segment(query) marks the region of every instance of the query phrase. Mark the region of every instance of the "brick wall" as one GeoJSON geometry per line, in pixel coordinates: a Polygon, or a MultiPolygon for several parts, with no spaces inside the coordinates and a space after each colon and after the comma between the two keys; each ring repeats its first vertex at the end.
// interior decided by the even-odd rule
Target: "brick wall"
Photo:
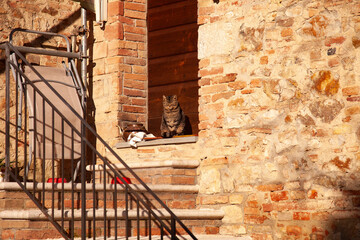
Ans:
{"type": "Polygon", "coordinates": [[[108,21],[104,27],[99,26],[94,26],[94,43],[92,56],[94,64],[93,72],[90,80],[93,84],[92,94],[96,111],[95,120],[97,130],[112,146],[120,140],[117,125],[124,127],[129,123],[136,122],[147,124],[147,43],[146,0],[129,1],[111,0],[108,4],[108,10],[109,17],[108,21]]]}
{"type": "Polygon", "coordinates": [[[199,137],[198,144],[202,151],[199,157],[202,161],[199,176],[200,192],[197,203],[202,207],[221,208],[226,214],[220,234],[249,235],[257,239],[357,239],[359,235],[359,141],[359,72],[356,67],[359,63],[360,6],[358,1],[272,1],[198,0],[200,80],[199,137]]]}

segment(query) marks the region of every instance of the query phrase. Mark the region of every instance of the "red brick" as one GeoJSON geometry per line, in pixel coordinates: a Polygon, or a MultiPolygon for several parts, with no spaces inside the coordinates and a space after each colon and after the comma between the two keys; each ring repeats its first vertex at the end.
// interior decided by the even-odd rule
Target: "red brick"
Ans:
{"type": "Polygon", "coordinates": [[[262,87],[263,83],[261,82],[264,82],[260,79],[253,79],[252,81],[251,79],[250,86],[252,88],[258,88],[262,87]]]}
{"type": "Polygon", "coordinates": [[[106,58],[106,64],[110,64],[108,65],[122,63],[124,62],[124,58],[120,56],[116,56],[114,57],[110,57],[106,58]]]}
{"type": "Polygon", "coordinates": [[[215,9],[215,7],[213,6],[209,6],[211,7],[201,7],[198,9],[198,13],[200,16],[203,15],[211,15],[209,14],[214,13],[215,9]]]}
{"type": "Polygon", "coordinates": [[[205,69],[201,69],[199,72],[199,73],[201,77],[211,75],[219,74],[223,73],[223,67],[215,67],[217,68],[205,69]]]}
{"type": "Polygon", "coordinates": [[[260,212],[259,208],[245,207],[244,210],[244,214],[253,215],[259,215],[260,213],[260,212]]]}
{"type": "Polygon", "coordinates": [[[208,78],[201,78],[199,81],[199,86],[201,86],[210,85],[210,79],[208,78]]]}
{"type": "Polygon", "coordinates": [[[146,35],[146,29],[142,27],[135,27],[127,25],[124,26],[124,31],[127,33],[133,33],[137,34],[146,35]]]}
{"type": "Polygon", "coordinates": [[[124,79],[132,80],[145,81],[147,80],[147,75],[145,74],[137,74],[125,73],[124,75],[124,79]]]}
{"type": "Polygon", "coordinates": [[[258,207],[258,201],[254,200],[251,200],[251,199],[247,201],[246,204],[248,207],[254,207],[252,208],[258,207]]]}
{"type": "Polygon", "coordinates": [[[129,56],[136,57],[138,56],[138,52],[134,50],[120,48],[116,50],[117,54],[117,55],[122,56],[129,56]]]}
{"type": "Polygon", "coordinates": [[[123,39],[124,38],[123,25],[119,22],[111,24],[110,24],[105,27],[104,35],[107,40],[123,39]]]}
{"type": "Polygon", "coordinates": [[[276,191],[283,190],[284,186],[283,184],[268,184],[266,185],[260,185],[256,187],[257,189],[257,190],[265,192],[272,191],[276,191]]]}
{"type": "Polygon", "coordinates": [[[181,200],[183,201],[173,201],[169,202],[168,206],[172,209],[174,208],[175,209],[194,209],[195,207],[195,201],[191,200],[185,200],[187,201],[181,200]]]}
{"type": "Polygon", "coordinates": [[[220,114],[220,111],[223,110],[224,106],[224,104],[222,103],[215,103],[213,104],[208,104],[208,107],[211,109],[215,110],[217,113],[218,114],[220,114]]]}
{"type": "Polygon", "coordinates": [[[205,15],[203,16],[198,16],[198,24],[200,25],[210,22],[210,16],[205,15]]]}
{"type": "Polygon", "coordinates": [[[125,57],[125,62],[126,64],[135,65],[145,66],[147,62],[145,61],[147,60],[133,57],[125,57]]]}
{"type": "Polygon", "coordinates": [[[199,62],[199,69],[205,68],[205,67],[209,66],[210,63],[210,59],[201,59],[199,62]]]}
{"type": "Polygon", "coordinates": [[[176,176],[172,177],[172,184],[188,185],[192,185],[195,184],[195,178],[191,176],[190,177],[184,176],[185,177],[179,176],[176,176]]]}
{"type": "Polygon", "coordinates": [[[345,115],[349,116],[357,114],[360,114],[360,106],[352,106],[345,109],[345,115]]]}
{"type": "Polygon", "coordinates": [[[287,29],[283,29],[281,32],[281,36],[284,37],[289,37],[293,35],[293,30],[290,28],[285,28],[287,29]]]}
{"type": "Polygon", "coordinates": [[[350,86],[352,87],[347,87],[342,89],[342,92],[344,96],[356,95],[360,95],[360,86],[350,86]]]}
{"type": "Polygon", "coordinates": [[[131,99],[131,104],[133,105],[146,106],[147,101],[145,100],[147,99],[139,98],[133,98],[135,99],[131,99]]]}
{"type": "Polygon", "coordinates": [[[340,61],[339,58],[336,57],[331,59],[328,61],[328,66],[331,67],[335,67],[340,65],[340,61]]]}
{"type": "Polygon", "coordinates": [[[2,230],[1,233],[1,239],[14,239],[15,235],[13,231],[11,230],[2,230]]]}
{"type": "Polygon", "coordinates": [[[291,191],[290,193],[290,197],[292,200],[296,200],[305,199],[306,194],[305,193],[304,191],[300,190],[296,191],[291,191]]]}
{"type": "Polygon", "coordinates": [[[130,113],[119,112],[118,114],[118,118],[122,120],[123,121],[133,121],[131,122],[137,121],[137,118],[138,114],[134,114],[130,113]]]}
{"type": "Polygon", "coordinates": [[[226,76],[221,76],[215,77],[212,81],[212,83],[225,83],[234,82],[236,79],[237,74],[236,73],[233,73],[229,74],[224,75],[226,76]]]}
{"type": "Polygon", "coordinates": [[[43,230],[20,230],[16,232],[16,239],[41,239],[52,238],[61,237],[60,233],[55,230],[45,229],[41,229],[43,230]]]}
{"type": "Polygon", "coordinates": [[[244,94],[249,94],[254,93],[254,89],[244,89],[246,90],[242,90],[241,93],[244,94]]]}
{"type": "Polygon", "coordinates": [[[282,191],[280,192],[271,192],[270,194],[272,202],[273,201],[277,201],[275,202],[286,200],[288,200],[288,192],[286,191],[282,191]]]}
{"type": "Polygon", "coordinates": [[[153,149],[144,149],[141,148],[137,149],[137,152],[140,153],[155,153],[155,150],[153,149]]]}
{"type": "Polygon", "coordinates": [[[329,47],[333,44],[341,44],[347,39],[343,37],[329,37],[331,38],[326,38],[325,41],[325,46],[329,47]]]}
{"type": "Polygon", "coordinates": [[[300,236],[302,233],[302,228],[299,226],[290,226],[292,225],[286,227],[286,231],[287,235],[291,235],[300,236]]]}
{"type": "Polygon", "coordinates": [[[126,112],[140,113],[144,113],[146,112],[146,108],[144,107],[137,106],[133,106],[123,105],[123,111],[126,112]]]}
{"type": "Polygon", "coordinates": [[[315,212],[317,213],[312,213],[311,216],[312,220],[323,221],[329,220],[331,217],[331,213],[327,212],[315,212]]]}
{"type": "Polygon", "coordinates": [[[273,211],[273,205],[268,203],[269,204],[263,204],[262,207],[264,212],[269,212],[273,211]]]}
{"type": "Polygon", "coordinates": [[[360,102],[360,97],[349,97],[348,96],[347,101],[354,102],[360,102]]]}
{"type": "Polygon", "coordinates": [[[219,234],[219,227],[214,227],[208,226],[210,227],[206,226],[205,227],[205,233],[208,234],[219,234]]]}
{"type": "Polygon", "coordinates": [[[267,64],[268,64],[268,56],[262,56],[260,59],[260,64],[264,65],[267,64]]]}
{"type": "Polygon", "coordinates": [[[135,89],[144,90],[146,89],[146,85],[144,81],[136,81],[131,79],[127,79],[125,80],[124,81],[124,87],[131,88],[135,89]]]}
{"type": "Polygon", "coordinates": [[[119,15],[123,15],[124,13],[124,2],[122,1],[119,1],[115,2],[109,2],[108,5],[108,13],[109,17],[119,15]]]}
{"type": "Polygon", "coordinates": [[[245,215],[244,218],[244,223],[251,224],[263,224],[265,220],[269,219],[265,216],[251,215],[245,215]]]}
{"type": "Polygon", "coordinates": [[[238,81],[234,82],[229,83],[229,85],[228,85],[231,89],[235,90],[239,90],[244,89],[247,85],[248,84],[244,81],[238,81]]]}
{"type": "Polygon", "coordinates": [[[141,27],[146,28],[147,24],[146,20],[138,20],[140,19],[136,20],[135,25],[137,27],[141,27]]]}
{"type": "Polygon", "coordinates": [[[126,9],[126,6],[125,8],[124,15],[127,17],[131,18],[140,19],[146,19],[146,12],[143,12],[131,10],[126,9]]]}
{"type": "Polygon", "coordinates": [[[143,50],[143,51],[147,50],[147,45],[145,43],[141,42],[137,42],[137,45],[139,50],[143,50]]]}
{"type": "Polygon", "coordinates": [[[229,201],[229,197],[227,196],[210,195],[208,196],[204,196],[200,197],[200,200],[201,204],[206,205],[223,204],[228,203],[229,201]]]}
{"type": "Polygon", "coordinates": [[[318,196],[318,194],[316,190],[310,190],[308,193],[308,198],[311,199],[316,199],[318,196]]]}
{"type": "Polygon", "coordinates": [[[223,18],[223,16],[211,16],[210,19],[210,23],[215,23],[213,22],[221,21],[223,18]]]}
{"type": "MultiPolygon", "coordinates": [[[[133,66],[132,69],[133,69],[133,73],[140,74],[147,74],[147,68],[144,66],[133,66]]],[[[147,79],[146,77],[145,80],[147,79]]]]}
{"type": "Polygon", "coordinates": [[[134,3],[126,1],[124,6],[125,8],[126,9],[138,11],[145,12],[146,10],[146,5],[144,4],[138,3],[134,3]]]}
{"type": "Polygon", "coordinates": [[[118,19],[121,23],[133,26],[135,26],[136,20],[134,19],[128,18],[130,17],[119,16],[118,19]]]}
{"type": "Polygon", "coordinates": [[[125,39],[129,41],[134,41],[145,42],[146,40],[146,36],[141,34],[127,33],[125,33],[125,39]]]}
{"type": "Polygon", "coordinates": [[[306,212],[294,212],[293,215],[293,219],[296,220],[310,220],[310,213],[306,212]]]}

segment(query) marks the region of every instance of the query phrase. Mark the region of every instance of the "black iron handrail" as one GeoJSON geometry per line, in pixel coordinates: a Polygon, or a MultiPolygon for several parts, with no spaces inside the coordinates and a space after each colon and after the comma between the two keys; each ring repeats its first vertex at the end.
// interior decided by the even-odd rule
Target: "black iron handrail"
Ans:
{"type": "MultiPolygon", "coordinates": [[[[92,221],[92,225],[88,224],[87,228],[81,228],[81,236],[90,236],[94,238],[102,233],[104,238],[111,235],[117,236],[125,234],[126,238],[132,235],[140,236],[140,210],[145,211],[148,216],[145,228],[148,232],[149,239],[151,239],[152,228],[158,228],[161,236],[167,235],[173,239],[178,239],[179,231],[178,224],[182,230],[194,239],[197,239],[184,224],[141,179],[115,152],[77,112],[66,101],[35,69],[20,52],[18,48],[9,43],[2,43],[0,48],[5,49],[6,55],[6,177],[14,179],[65,239],[73,239],[77,232],[74,215],[75,208],[81,209],[81,226],[86,226],[86,221],[92,221]],[[36,107],[36,98],[41,98],[43,114],[42,119],[37,119],[36,109],[33,116],[34,126],[33,132],[35,140],[42,134],[43,138],[39,144],[42,148],[42,156],[45,156],[45,108],[51,108],[52,142],[51,177],[49,178],[52,183],[51,200],[50,204],[45,191],[46,174],[45,164],[46,160],[40,158],[41,169],[37,170],[36,146],[33,153],[34,157],[32,181],[39,184],[31,184],[25,175],[22,181],[18,168],[21,164],[18,158],[18,142],[24,142],[24,159],[23,166],[27,168],[27,154],[28,148],[27,143],[30,137],[30,128],[27,122],[27,100],[18,99],[18,89],[15,87],[16,107],[15,112],[24,111],[23,117],[25,121],[22,139],[16,128],[15,133],[15,172],[10,171],[10,142],[14,137],[10,133],[14,126],[18,126],[18,118],[15,118],[16,124],[11,124],[10,99],[10,65],[24,80],[24,90],[29,86],[33,89],[33,106],[36,107]],[[73,173],[77,161],[81,162],[81,196],[76,195],[75,187],[77,183],[71,181],[71,193],[68,201],[66,197],[65,180],[67,176],[65,169],[64,148],[64,131],[65,125],[71,129],[71,146],[66,146],[74,152],[76,136],[81,139],[81,160],[74,159],[74,153],[71,157],[71,173],[73,173]],[[10,53],[16,54],[39,78],[78,119],[81,123],[81,129],[76,128],[48,98],[45,93],[41,92],[34,83],[30,81],[26,75],[17,65],[10,61],[10,53]],[[138,193],[130,184],[125,181],[125,175],[111,164],[97,149],[93,143],[102,144],[106,150],[114,156],[125,168],[146,190],[148,196],[138,193]],[[60,168],[55,166],[57,160],[54,156],[55,144],[54,120],[56,115],[61,120],[62,132],[60,168]],[[98,160],[103,164],[103,169],[101,179],[97,179],[94,170],[89,177],[85,170],[87,162],[94,168],[98,160]],[[170,215],[170,221],[163,220],[161,216],[154,211],[154,207],[151,203],[152,199],[156,202],[170,215]],[[125,210],[125,230],[120,225],[117,214],[118,205],[124,205],[125,210]],[[135,207],[137,213],[136,220],[136,234],[132,232],[131,219],[127,211],[135,207]],[[96,209],[103,209],[103,221],[101,226],[102,230],[98,230],[96,209]],[[68,231],[65,227],[65,221],[69,216],[64,216],[65,208],[71,209],[68,231]],[[108,191],[108,179],[115,179],[114,191],[108,191]],[[96,181],[103,183],[103,191],[99,193],[95,191],[96,181]],[[115,218],[107,218],[107,211],[110,207],[114,209],[115,218]],[[55,179],[59,176],[61,189],[55,187],[55,179]],[[24,109],[18,109],[17,101],[24,101],[24,109]],[[55,208],[61,211],[60,219],[55,218],[55,208]],[[42,184],[40,197],[34,194],[40,190],[35,186],[42,184]],[[87,217],[87,212],[92,208],[93,219],[87,217]],[[43,122],[41,129],[37,129],[37,122],[43,122]],[[92,187],[90,191],[85,188],[92,181],[92,187]],[[117,179],[122,180],[122,184],[116,184],[117,179]],[[125,231],[119,234],[119,230],[125,231]]],[[[27,91],[25,90],[23,99],[27,99],[27,91]]]]}

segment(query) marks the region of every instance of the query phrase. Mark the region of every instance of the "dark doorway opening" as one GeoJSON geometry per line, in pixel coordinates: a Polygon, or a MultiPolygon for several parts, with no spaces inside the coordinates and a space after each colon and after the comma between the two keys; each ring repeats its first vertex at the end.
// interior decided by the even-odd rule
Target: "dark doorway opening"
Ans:
{"type": "Polygon", "coordinates": [[[198,131],[198,67],[197,48],[198,36],[197,13],[197,1],[191,0],[148,0],[148,55],[149,59],[148,64],[149,69],[148,74],[148,130],[156,136],[160,136],[160,128],[162,113],[162,95],[177,95],[181,107],[188,118],[189,122],[188,129],[192,129],[185,134],[193,134],[197,135],[198,131]]]}

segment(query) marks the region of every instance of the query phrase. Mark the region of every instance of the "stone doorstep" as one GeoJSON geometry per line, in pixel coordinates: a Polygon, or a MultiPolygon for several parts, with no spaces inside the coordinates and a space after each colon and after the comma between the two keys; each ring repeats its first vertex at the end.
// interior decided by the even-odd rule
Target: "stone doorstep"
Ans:
{"type": "MultiPolygon", "coordinates": [[[[224,213],[222,210],[206,209],[174,209],[173,212],[179,219],[184,220],[212,220],[216,219],[220,220],[224,217],[224,213]]],[[[40,210],[34,209],[29,210],[8,210],[0,211],[0,219],[25,220],[47,220],[47,218],[40,210]]],[[[69,210],[55,210],[54,213],[55,220],[61,220],[61,216],[64,216],[65,220],[71,220],[72,210],[69,210]]],[[[163,209],[154,209],[153,211],[159,216],[163,219],[170,219],[170,214],[163,209]]],[[[104,209],[99,209],[95,211],[95,218],[100,220],[104,218],[104,209]]],[[[115,219],[115,212],[112,208],[105,211],[107,219],[115,219]]],[[[128,217],[133,220],[137,219],[137,210],[128,210],[128,217]]],[[[125,219],[125,210],[121,209],[117,209],[117,216],[121,219],[125,219]]],[[[74,216],[75,220],[81,220],[81,210],[74,210],[74,216]]],[[[140,210],[140,219],[148,219],[147,210],[140,210]]],[[[87,219],[93,219],[93,209],[86,209],[87,219]]],[[[50,215],[52,210],[49,210],[50,215]]]]}
{"type": "MultiPolygon", "coordinates": [[[[178,192],[185,193],[197,193],[199,190],[199,186],[195,185],[153,185],[149,184],[147,185],[153,192],[171,192],[180,193],[178,192]]],[[[9,191],[22,191],[22,188],[15,182],[2,182],[0,185],[0,191],[4,190],[9,191]]],[[[53,183],[37,183],[35,187],[35,191],[41,191],[44,189],[50,192],[53,188],[53,183]]],[[[136,184],[129,184],[133,189],[139,192],[148,192],[142,185],[136,184]]],[[[62,191],[62,183],[54,183],[54,191],[62,191]]],[[[64,191],[72,191],[72,183],[64,183],[64,191]]],[[[106,184],[106,191],[115,191],[115,184],[106,184]]],[[[81,183],[74,183],[74,191],[79,192],[81,191],[81,183]]],[[[95,184],[96,191],[104,190],[104,184],[95,184]]],[[[92,191],[93,184],[89,182],[86,186],[86,191],[92,191]]],[[[117,191],[125,191],[121,184],[117,184],[117,191]]],[[[27,183],[27,189],[33,189],[33,183],[27,183]]]]}
{"type": "MultiPolygon", "coordinates": [[[[199,161],[195,160],[168,160],[164,161],[154,161],[140,162],[142,163],[136,162],[131,162],[126,164],[132,169],[138,169],[157,168],[167,167],[180,168],[184,168],[189,169],[196,168],[200,165],[199,161]]],[[[87,171],[94,171],[92,170],[98,171],[103,170],[103,165],[96,165],[93,169],[93,165],[88,165],[86,168],[87,171]]],[[[121,164],[113,164],[113,166],[119,170],[126,170],[126,168],[121,164]]]]}
{"type": "MultiPolygon", "coordinates": [[[[142,141],[137,143],[137,147],[154,146],[162,145],[177,144],[196,143],[198,139],[198,137],[196,136],[190,136],[184,137],[178,136],[180,137],[166,138],[158,139],[142,141]]],[[[121,143],[117,143],[114,147],[118,149],[128,148],[132,148],[129,143],[130,142],[119,142],[121,143]]]]}
{"type": "MultiPolygon", "coordinates": [[[[249,236],[236,237],[227,235],[195,235],[198,240],[250,240],[254,239],[249,236]]],[[[132,240],[138,240],[137,236],[127,237],[117,237],[117,240],[127,240],[125,239],[132,240]]],[[[191,236],[185,235],[180,235],[182,236],[178,236],[180,240],[192,240],[191,236]]],[[[151,239],[154,240],[161,240],[161,237],[152,235],[151,239]]],[[[150,238],[147,236],[140,236],[139,240],[147,240],[150,238]]],[[[108,237],[105,239],[110,240],[115,240],[115,238],[113,237],[108,237]]],[[[96,240],[104,240],[104,238],[102,237],[97,237],[96,240]]],[[[56,239],[46,239],[49,240],[63,240],[63,238],[58,238],[56,239]]],[[[164,236],[164,239],[170,239],[170,237],[168,236],[164,236]]],[[[79,238],[74,238],[74,240],[82,240],[79,238]]],[[[93,240],[93,238],[89,238],[86,240],[93,240]]]]}

